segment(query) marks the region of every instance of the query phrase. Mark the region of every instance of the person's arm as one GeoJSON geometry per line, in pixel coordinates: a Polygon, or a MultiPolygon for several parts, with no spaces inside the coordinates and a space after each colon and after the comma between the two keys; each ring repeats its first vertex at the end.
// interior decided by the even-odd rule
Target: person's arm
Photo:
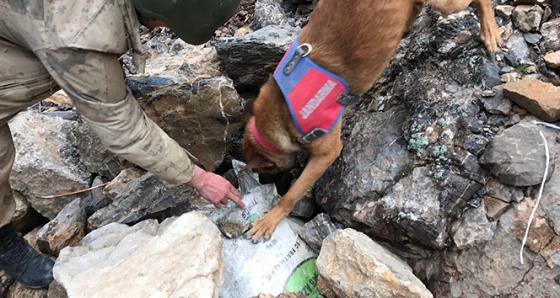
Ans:
{"type": "Polygon", "coordinates": [[[192,163],[184,150],[146,115],[126,87],[123,80],[124,76],[116,55],[112,54],[72,49],[41,50],[35,53],[41,60],[51,75],[72,100],[77,110],[90,127],[99,137],[104,145],[112,152],[138,165],[162,179],[174,184],[182,184],[187,183],[198,191],[201,196],[219,208],[229,198],[243,208],[244,206],[237,191],[225,178],[210,172],[206,172],[192,163]]]}

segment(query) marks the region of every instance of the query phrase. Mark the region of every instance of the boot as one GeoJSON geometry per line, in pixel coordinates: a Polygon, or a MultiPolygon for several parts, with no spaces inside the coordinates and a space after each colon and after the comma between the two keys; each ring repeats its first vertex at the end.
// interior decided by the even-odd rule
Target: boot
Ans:
{"type": "Polygon", "coordinates": [[[48,287],[53,279],[52,270],[54,263],[50,258],[35,251],[27,242],[20,233],[17,233],[12,223],[0,228],[0,268],[19,282],[25,286],[32,289],[39,289],[48,287]]]}

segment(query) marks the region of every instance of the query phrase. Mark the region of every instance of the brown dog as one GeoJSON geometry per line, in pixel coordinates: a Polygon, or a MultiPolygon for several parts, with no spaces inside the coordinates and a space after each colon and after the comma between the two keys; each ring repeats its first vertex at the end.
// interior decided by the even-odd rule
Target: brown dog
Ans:
{"type": "MultiPolygon", "coordinates": [[[[359,96],[369,90],[380,76],[394,54],[398,44],[405,32],[410,29],[424,4],[424,0],[320,0],[307,25],[303,28],[299,37],[299,44],[309,44],[312,49],[308,54],[308,58],[318,65],[346,81],[350,94],[359,96]]],[[[287,216],[304,193],[316,182],[339,155],[342,149],[340,121],[325,135],[303,145],[300,139],[302,134],[295,124],[283,94],[275,79],[271,77],[262,87],[258,97],[254,104],[254,115],[249,118],[246,124],[243,146],[243,150],[248,167],[259,173],[273,173],[289,168],[293,165],[297,152],[303,149],[310,153],[310,158],[303,172],[276,206],[267,214],[256,221],[248,234],[254,242],[269,239],[281,220],[287,216]]],[[[495,21],[491,0],[429,0],[429,6],[447,15],[461,11],[474,1],[480,20],[481,38],[489,52],[497,52],[500,39],[498,26],[495,21]]]]}

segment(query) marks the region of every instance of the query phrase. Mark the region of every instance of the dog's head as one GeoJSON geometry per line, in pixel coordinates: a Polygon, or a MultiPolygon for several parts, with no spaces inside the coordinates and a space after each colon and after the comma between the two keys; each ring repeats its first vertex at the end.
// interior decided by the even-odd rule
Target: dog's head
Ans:
{"type": "Polygon", "coordinates": [[[244,112],[244,117],[245,127],[243,139],[243,154],[247,163],[245,169],[250,169],[260,174],[269,175],[273,175],[290,168],[295,164],[295,154],[276,154],[269,151],[260,145],[257,141],[253,133],[252,124],[255,120],[255,116],[253,114],[253,107],[252,102],[248,102],[245,107],[244,112]]]}
{"type": "Polygon", "coordinates": [[[255,121],[253,116],[249,121],[246,125],[243,140],[243,154],[247,164],[245,169],[250,169],[260,174],[271,175],[276,174],[293,166],[295,162],[295,154],[277,154],[269,152],[268,150],[259,145],[254,136],[251,126],[251,121],[255,121]]]}

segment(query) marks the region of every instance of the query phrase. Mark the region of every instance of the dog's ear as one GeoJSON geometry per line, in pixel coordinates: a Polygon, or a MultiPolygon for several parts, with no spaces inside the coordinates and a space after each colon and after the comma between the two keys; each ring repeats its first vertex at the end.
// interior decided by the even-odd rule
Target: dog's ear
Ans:
{"type": "Polygon", "coordinates": [[[240,170],[243,171],[250,169],[267,168],[276,166],[275,165],[275,164],[260,154],[255,156],[250,160],[249,160],[245,167],[244,167],[240,170]]]}
{"type": "Polygon", "coordinates": [[[247,101],[245,104],[243,111],[243,118],[244,124],[247,124],[249,120],[253,115],[254,105],[254,101],[252,100],[247,100],[247,101]]]}

